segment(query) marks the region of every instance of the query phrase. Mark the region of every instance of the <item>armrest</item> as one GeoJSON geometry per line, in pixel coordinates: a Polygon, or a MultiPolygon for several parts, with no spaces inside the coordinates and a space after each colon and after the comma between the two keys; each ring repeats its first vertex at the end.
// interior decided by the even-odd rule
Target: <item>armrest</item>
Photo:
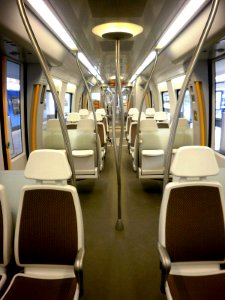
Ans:
{"type": "Polygon", "coordinates": [[[83,262],[84,254],[85,252],[83,248],[80,248],[76,256],[75,263],[74,265],[75,271],[79,271],[83,269],[83,262]]]}
{"type": "Polygon", "coordinates": [[[84,254],[85,252],[83,248],[80,248],[76,256],[74,267],[75,268],[75,272],[79,285],[79,297],[82,297],[83,295],[83,262],[84,254]]]}
{"type": "Polygon", "coordinates": [[[165,247],[163,246],[158,242],[158,249],[160,256],[160,260],[162,264],[162,266],[165,271],[167,275],[167,277],[169,273],[171,268],[171,261],[168,253],[165,247]]]}
{"type": "Polygon", "coordinates": [[[171,261],[168,253],[165,247],[163,246],[158,242],[158,250],[160,255],[160,259],[161,275],[161,280],[160,289],[163,294],[165,294],[165,283],[167,280],[171,267],[171,261]]]}

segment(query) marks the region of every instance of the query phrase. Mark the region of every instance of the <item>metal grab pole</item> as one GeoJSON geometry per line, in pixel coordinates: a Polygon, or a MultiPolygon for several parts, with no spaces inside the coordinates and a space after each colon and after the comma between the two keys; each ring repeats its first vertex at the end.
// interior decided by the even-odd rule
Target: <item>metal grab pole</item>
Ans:
{"type": "Polygon", "coordinates": [[[116,106],[116,99],[117,95],[116,92],[113,96],[112,94],[112,139],[113,143],[114,157],[116,165],[117,178],[118,176],[119,168],[118,163],[119,159],[118,161],[118,151],[116,141],[116,132],[115,128],[116,126],[115,122],[116,123],[115,119],[116,117],[115,118],[116,106]]]}
{"type": "Polygon", "coordinates": [[[124,228],[122,218],[121,197],[122,199],[121,172],[122,150],[123,137],[124,125],[124,113],[122,95],[121,89],[120,72],[120,40],[117,39],[115,42],[116,44],[116,50],[115,48],[116,56],[116,79],[117,83],[115,96],[114,101],[113,122],[112,127],[113,125],[113,143],[114,155],[116,163],[117,180],[117,184],[118,208],[118,216],[115,228],[119,231],[122,231],[124,228]],[[116,144],[115,127],[115,121],[116,105],[116,101],[115,101],[118,97],[119,94],[120,112],[120,121],[121,127],[119,143],[118,148],[116,144]]]}
{"type": "Polygon", "coordinates": [[[120,111],[120,118],[121,126],[120,137],[118,153],[119,161],[119,168],[121,169],[122,148],[124,129],[124,109],[122,95],[121,87],[120,72],[120,40],[116,40],[116,73],[117,87],[117,91],[119,95],[120,111]]]}
{"type": "Polygon", "coordinates": [[[76,188],[76,178],[74,165],[72,156],[72,152],[69,138],[66,126],[64,121],[64,117],[60,102],[59,96],[58,95],[51,75],[45,58],[40,48],[26,14],[25,6],[23,0],[17,0],[17,3],[19,10],[20,15],[27,33],[30,39],[32,45],[37,55],[46,77],[55,102],[59,117],[59,120],[61,128],[68,159],[72,173],[72,183],[76,188]]]}
{"type": "Polygon", "coordinates": [[[199,41],[197,46],[194,52],[189,65],[187,71],[182,87],[178,100],[174,114],[173,121],[171,127],[166,154],[165,157],[165,169],[164,176],[163,187],[164,189],[169,180],[169,174],[171,162],[172,152],[173,147],[175,138],[176,130],[178,122],[178,119],[180,111],[183,101],[187,86],[198,58],[199,55],[204,42],[206,39],[216,14],[219,3],[219,0],[214,0],[211,7],[211,10],[206,23],[199,41]]]}
{"type": "MultiPolygon", "coordinates": [[[[147,82],[146,82],[144,91],[142,99],[140,105],[138,119],[137,125],[136,142],[137,148],[136,146],[135,151],[137,151],[135,157],[136,159],[135,164],[138,169],[139,165],[139,138],[140,124],[141,114],[143,107],[143,105],[147,91],[148,90],[151,79],[156,67],[158,59],[158,54],[156,50],[156,54],[153,67],[152,67],[150,75],[147,82]]],[[[137,173],[138,175],[138,172],[137,173]]]]}
{"type": "Polygon", "coordinates": [[[78,58],[78,51],[76,54],[76,61],[80,72],[85,85],[87,90],[89,102],[90,103],[93,114],[95,126],[96,137],[97,153],[98,171],[98,175],[100,171],[100,159],[99,155],[100,149],[100,143],[98,135],[98,131],[97,120],[95,111],[92,100],[91,99],[91,93],[86,80],[82,71],[78,58]]]}

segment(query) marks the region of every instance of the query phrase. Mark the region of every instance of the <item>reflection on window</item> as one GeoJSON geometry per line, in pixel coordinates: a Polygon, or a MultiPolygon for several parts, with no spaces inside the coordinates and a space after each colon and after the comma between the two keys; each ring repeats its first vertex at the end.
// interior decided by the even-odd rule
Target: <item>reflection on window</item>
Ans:
{"type": "Polygon", "coordinates": [[[91,93],[91,98],[94,102],[94,100],[99,100],[100,102],[101,97],[100,93],[97,92],[93,93],[95,92],[91,93]]]}
{"type": "Polygon", "coordinates": [[[64,109],[64,117],[67,117],[68,113],[72,112],[71,111],[72,97],[72,93],[70,93],[66,92],[65,94],[64,109]]]}
{"type": "Polygon", "coordinates": [[[43,129],[47,128],[46,127],[46,123],[48,119],[53,119],[57,117],[57,113],[54,100],[51,92],[50,91],[46,91],[44,104],[43,117],[43,129]]]}
{"type": "MultiPolygon", "coordinates": [[[[179,116],[179,118],[184,118],[188,120],[188,123],[191,128],[192,126],[192,104],[190,95],[189,90],[186,90],[185,95],[183,101],[183,102],[179,116]]],[[[180,90],[177,90],[177,101],[179,96],[180,90]]]]}
{"type": "Polygon", "coordinates": [[[11,61],[7,61],[7,91],[8,113],[8,124],[9,132],[10,148],[11,158],[15,157],[22,152],[22,144],[21,121],[21,112],[20,89],[20,65],[11,61]]]}
{"type": "Polygon", "coordinates": [[[163,92],[161,94],[162,100],[162,104],[163,112],[164,110],[167,114],[167,118],[169,119],[170,113],[170,102],[169,95],[168,91],[163,92]]]}
{"type": "Polygon", "coordinates": [[[215,146],[215,150],[223,154],[225,154],[225,105],[225,59],[222,59],[215,62],[215,136],[214,144],[215,146]]]}

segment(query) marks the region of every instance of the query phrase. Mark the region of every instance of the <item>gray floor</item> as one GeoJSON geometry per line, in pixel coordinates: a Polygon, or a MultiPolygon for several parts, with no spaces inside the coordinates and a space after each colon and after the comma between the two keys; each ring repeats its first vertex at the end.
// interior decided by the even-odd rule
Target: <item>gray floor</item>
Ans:
{"type": "Polygon", "coordinates": [[[85,247],[86,251],[84,263],[84,295],[82,299],[87,300],[109,300],[166,299],[159,291],[160,279],[159,260],[157,249],[158,219],[162,189],[162,182],[155,180],[138,180],[135,173],[132,170],[131,159],[128,153],[127,147],[123,147],[122,164],[122,217],[124,224],[124,231],[119,232],[115,230],[115,225],[117,218],[117,206],[116,173],[114,164],[112,147],[109,145],[104,169],[100,176],[99,180],[84,180],[78,182],[78,191],[80,198],[83,211],[85,238],[85,247]]]}

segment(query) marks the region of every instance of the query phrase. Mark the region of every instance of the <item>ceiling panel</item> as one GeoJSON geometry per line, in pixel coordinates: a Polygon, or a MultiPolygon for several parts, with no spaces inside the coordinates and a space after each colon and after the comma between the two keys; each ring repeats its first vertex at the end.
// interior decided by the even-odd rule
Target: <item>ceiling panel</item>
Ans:
{"type": "Polygon", "coordinates": [[[106,0],[98,1],[94,0],[90,0],[88,1],[91,11],[93,19],[94,18],[120,18],[124,17],[129,18],[139,18],[143,16],[143,14],[146,4],[147,0],[122,0],[124,1],[118,0],[106,0]]]}

